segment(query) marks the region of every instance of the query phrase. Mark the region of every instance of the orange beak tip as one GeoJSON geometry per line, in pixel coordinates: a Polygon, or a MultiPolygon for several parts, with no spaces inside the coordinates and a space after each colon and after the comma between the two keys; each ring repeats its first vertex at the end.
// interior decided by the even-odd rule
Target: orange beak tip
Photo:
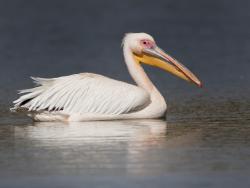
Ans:
{"type": "Polygon", "coordinates": [[[197,84],[199,88],[203,88],[203,84],[200,82],[201,83],[197,84]]]}

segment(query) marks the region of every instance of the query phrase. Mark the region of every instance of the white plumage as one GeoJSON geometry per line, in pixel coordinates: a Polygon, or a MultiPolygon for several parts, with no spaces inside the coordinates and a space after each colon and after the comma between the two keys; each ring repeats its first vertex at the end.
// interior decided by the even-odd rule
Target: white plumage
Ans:
{"type": "Polygon", "coordinates": [[[47,79],[41,78],[32,78],[39,86],[34,88],[20,91],[20,93],[27,93],[17,100],[13,102],[15,103],[14,109],[17,109],[21,107],[27,109],[31,112],[36,112],[49,111],[47,112],[59,111],[65,114],[84,114],[88,113],[97,114],[104,114],[115,115],[129,113],[142,109],[149,100],[150,102],[150,95],[143,89],[127,83],[111,79],[100,75],[89,73],[84,73],[56,78],[47,79]]]}
{"type": "Polygon", "coordinates": [[[37,85],[37,87],[20,91],[21,97],[14,101],[14,106],[11,110],[17,112],[24,112],[30,116],[35,120],[42,121],[76,121],[99,120],[127,119],[150,118],[158,118],[164,116],[166,109],[166,104],[163,97],[150,80],[140,64],[144,63],[162,68],[186,80],[192,81],[199,85],[199,80],[181,64],[171,57],[166,54],[157,47],[154,40],[150,35],[143,33],[131,33],[126,35],[123,41],[123,51],[126,64],[130,74],[136,83],[137,86],[105,77],[100,75],[89,73],[83,73],[51,79],[41,78],[32,78],[37,85]],[[170,61],[174,65],[165,64],[170,61]]]}

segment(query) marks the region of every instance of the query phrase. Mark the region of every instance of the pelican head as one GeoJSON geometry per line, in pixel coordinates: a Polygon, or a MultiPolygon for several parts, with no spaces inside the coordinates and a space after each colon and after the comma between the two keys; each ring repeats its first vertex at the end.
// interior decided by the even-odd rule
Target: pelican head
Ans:
{"type": "Polygon", "coordinates": [[[189,70],[182,64],[158,47],[153,37],[148,34],[144,33],[130,33],[125,35],[123,42],[123,44],[128,46],[127,47],[132,51],[134,60],[138,63],[140,64],[142,63],[161,68],[162,69],[170,73],[187,81],[195,84],[200,87],[202,87],[202,84],[198,78],[189,70]]]}

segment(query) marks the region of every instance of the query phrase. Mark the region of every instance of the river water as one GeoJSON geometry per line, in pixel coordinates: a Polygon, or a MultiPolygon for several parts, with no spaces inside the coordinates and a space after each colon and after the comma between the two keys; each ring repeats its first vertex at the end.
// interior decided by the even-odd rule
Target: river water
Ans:
{"type": "Polygon", "coordinates": [[[243,0],[237,4],[233,1],[216,0],[208,1],[157,1],[157,3],[140,1],[87,1],[0,1],[0,8],[0,164],[0,187],[151,187],[250,187],[250,159],[250,50],[249,1],[243,0]],[[155,68],[145,67],[146,71],[167,100],[168,108],[166,120],[140,120],[72,123],[42,123],[34,122],[22,115],[12,114],[8,111],[12,101],[17,97],[16,90],[33,86],[28,76],[53,77],[82,72],[94,72],[128,82],[133,83],[127,72],[120,45],[124,32],[132,32],[144,31],[153,35],[159,46],[180,60],[196,74],[203,82],[204,88],[200,89],[155,68]]]}

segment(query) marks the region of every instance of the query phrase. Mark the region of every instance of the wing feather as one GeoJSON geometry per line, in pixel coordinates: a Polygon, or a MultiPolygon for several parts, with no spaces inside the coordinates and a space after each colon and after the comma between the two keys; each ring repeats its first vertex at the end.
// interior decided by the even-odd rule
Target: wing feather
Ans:
{"type": "Polygon", "coordinates": [[[69,114],[77,113],[78,114],[90,113],[107,114],[120,114],[129,113],[133,111],[139,110],[146,106],[151,102],[149,93],[143,89],[127,83],[115,80],[99,75],[87,73],[82,73],[69,76],[48,79],[46,78],[32,78],[37,85],[37,87],[20,91],[21,97],[15,101],[13,110],[16,110],[20,108],[30,111],[62,111],[69,114]]]}

